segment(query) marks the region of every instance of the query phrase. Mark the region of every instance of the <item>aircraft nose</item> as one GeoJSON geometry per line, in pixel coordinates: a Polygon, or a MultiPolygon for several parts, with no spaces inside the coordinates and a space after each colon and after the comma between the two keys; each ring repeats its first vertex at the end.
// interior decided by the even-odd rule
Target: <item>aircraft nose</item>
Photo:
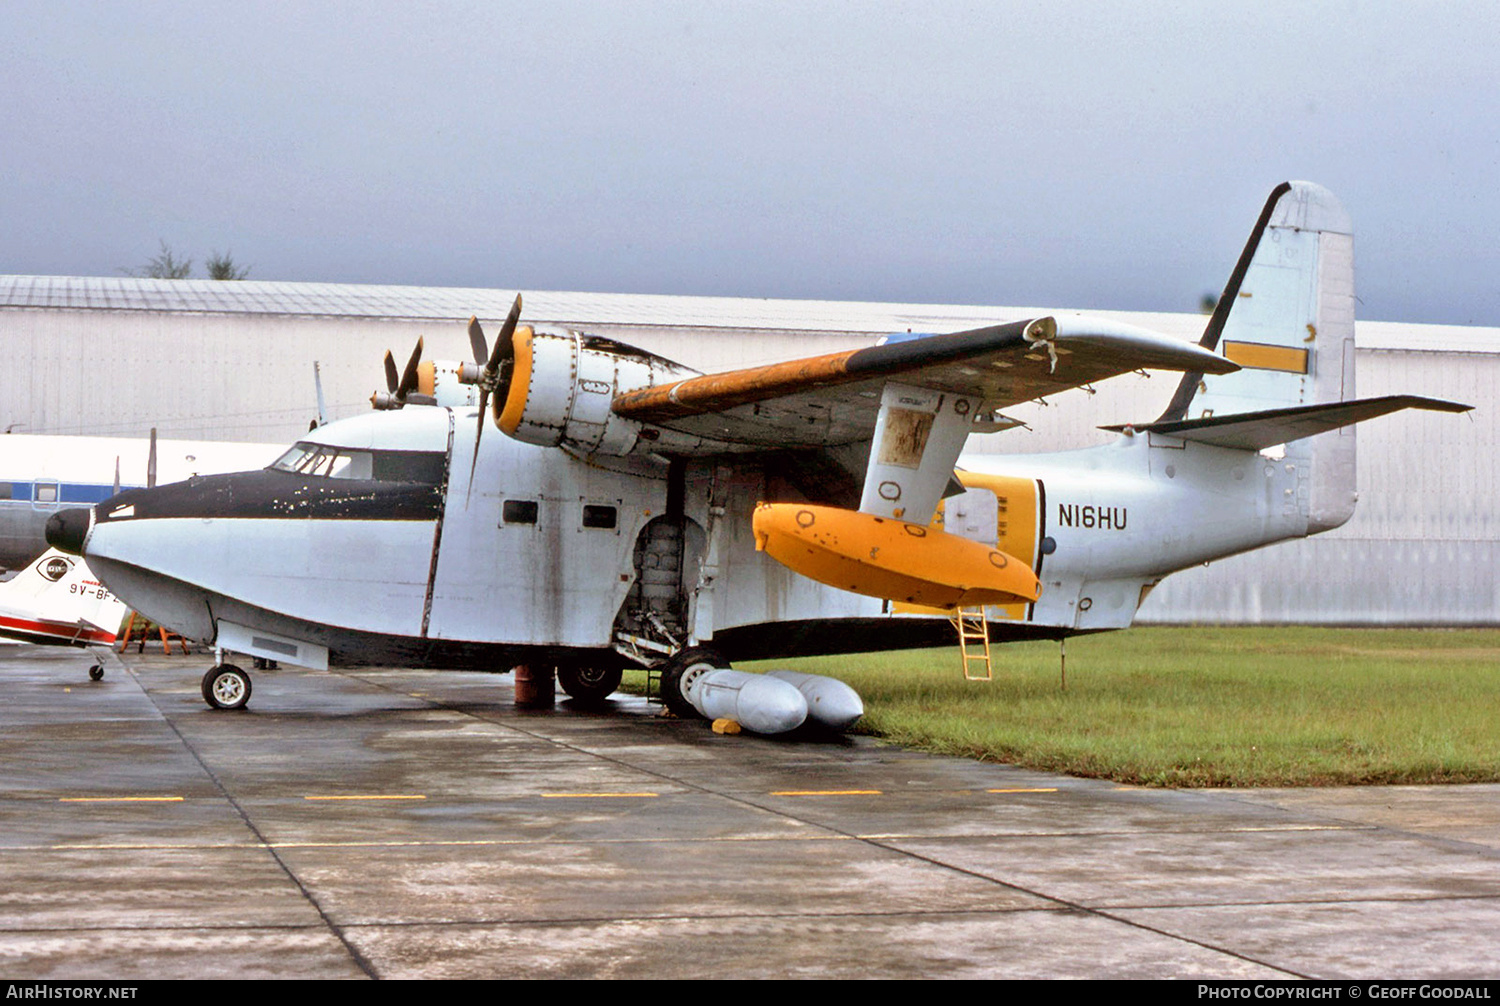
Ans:
{"type": "Polygon", "coordinates": [[[68,508],[56,512],[49,517],[45,526],[45,537],[48,544],[64,552],[82,556],[84,541],[90,526],[92,511],[88,508],[68,508]]]}

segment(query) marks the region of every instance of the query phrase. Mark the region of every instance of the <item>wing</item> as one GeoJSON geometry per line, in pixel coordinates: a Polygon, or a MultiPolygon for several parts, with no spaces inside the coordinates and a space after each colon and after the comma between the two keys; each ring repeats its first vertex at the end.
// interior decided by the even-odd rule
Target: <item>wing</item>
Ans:
{"type": "Polygon", "coordinates": [[[936,336],[889,340],[884,345],[762,367],[699,376],[621,394],[614,399],[612,411],[622,417],[718,442],[779,449],[825,447],[870,440],[879,416],[884,389],[891,382],[977,402],[976,416],[1141,369],[1156,369],[1223,374],[1240,368],[1213,352],[1148,330],[1101,318],[1043,318],[936,336]]]}

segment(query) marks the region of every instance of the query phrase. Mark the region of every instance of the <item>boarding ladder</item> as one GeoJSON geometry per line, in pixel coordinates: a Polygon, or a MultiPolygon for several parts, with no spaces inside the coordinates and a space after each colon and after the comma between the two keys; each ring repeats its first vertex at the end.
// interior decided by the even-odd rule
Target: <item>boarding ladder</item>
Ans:
{"type": "Polygon", "coordinates": [[[950,618],[958,632],[960,650],[965,679],[971,681],[992,681],[991,648],[984,606],[954,608],[950,618]]]}

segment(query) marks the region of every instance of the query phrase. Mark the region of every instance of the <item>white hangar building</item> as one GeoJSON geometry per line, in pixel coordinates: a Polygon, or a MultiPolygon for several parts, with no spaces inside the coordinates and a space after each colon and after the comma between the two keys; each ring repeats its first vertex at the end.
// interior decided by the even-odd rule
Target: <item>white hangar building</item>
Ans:
{"type": "MultiPolygon", "coordinates": [[[[387,348],[403,363],[421,334],[429,358],[454,359],[468,356],[467,319],[476,313],[492,333],[508,310],[515,291],[278,282],[0,276],[0,431],[142,437],[154,426],[164,438],[292,442],[316,415],[313,364],[318,361],[331,419],[366,410],[370,393],[384,387],[382,359],[387,348]]],[[[1353,519],[1341,529],[1176,574],[1158,587],[1141,610],[1140,621],[1171,622],[1500,625],[1495,470],[1500,437],[1493,400],[1500,383],[1500,329],[1362,322],[1357,325],[1357,389],[1361,396],[1408,393],[1467,402],[1477,409],[1465,416],[1407,411],[1359,426],[1360,503],[1353,519]]],[[[1081,313],[1048,308],[823,302],[527,291],[523,321],[578,328],[633,344],[703,370],[731,369],[864,346],[890,331],[947,332],[1047,314],[1081,313]]],[[[970,450],[1025,453],[1089,445],[1111,439],[1098,425],[1154,419],[1165,408],[1176,376],[1131,376],[1006,413],[1028,422],[1028,428],[971,439],[970,450]]],[[[1090,311],[1196,341],[1205,322],[1199,315],[1090,311]]]]}

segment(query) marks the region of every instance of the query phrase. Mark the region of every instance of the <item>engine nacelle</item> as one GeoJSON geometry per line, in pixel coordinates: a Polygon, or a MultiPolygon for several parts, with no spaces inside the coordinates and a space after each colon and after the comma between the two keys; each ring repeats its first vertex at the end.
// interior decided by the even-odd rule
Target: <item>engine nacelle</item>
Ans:
{"type": "Polygon", "coordinates": [[[455,408],[472,407],[478,403],[477,385],[482,367],[472,362],[464,361],[424,360],[419,366],[417,372],[417,393],[431,399],[435,405],[455,408]]]}
{"type": "Polygon", "coordinates": [[[508,378],[492,403],[495,422],[503,432],[516,439],[541,446],[569,446],[582,452],[621,456],[631,453],[639,443],[642,423],[615,415],[611,407],[617,394],[698,375],[696,370],[608,339],[565,330],[535,330],[524,325],[515,331],[508,378]]]}

